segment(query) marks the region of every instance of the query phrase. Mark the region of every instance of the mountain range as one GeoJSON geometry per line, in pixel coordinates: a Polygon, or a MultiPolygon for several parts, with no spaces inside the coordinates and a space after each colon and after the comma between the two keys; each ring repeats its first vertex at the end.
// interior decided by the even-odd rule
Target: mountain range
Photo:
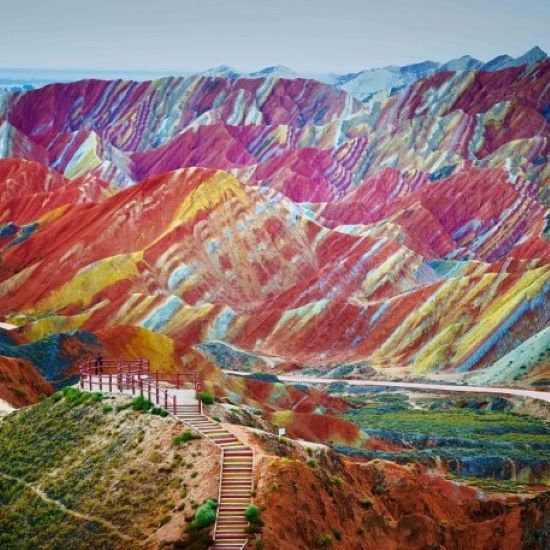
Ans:
{"type": "Polygon", "coordinates": [[[18,326],[16,340],[8,336],[1,355],[29,361],[49,380],[56,381],[63,369],[50,370],[52,357],[62,357],[68,373],[78,351],[110,342],[122,327],[138,327],[151,355],[164,348],[176,364],[205,363],[271,371],[297,370],[335,376],[444,379],[539,386],[549,379],[550,255],[548,220],[550,200],[549,154],[550,61],[538,48],[515,60],[504,55],[486,64],[465,57],[443,65],[426,63],[393,71],[392,67],[344,77],[330,83],[295,77],[285,69],[273,68],[245,77],[220,71],[140,82],[129,80],[84,80],[2,95],[0,106],[0,321],[18,326]],[[391,82],[380,74],[397,74],[391,82]],[[356,82],[363,92],[351,92],[356,82]]]}
{"type": "MultiPolygon", "coordinates": [[[[312,74],[296,71],[284,65],[271,66],[253,72],[243,72],[227,65],[222,65],[197,73],[203,76],[217,76],[233,80],[241,78],[281,78],[292,79],[301,78],[317,80],[345,90],[359,99],[364,99],[376,92],[383,90],[395,91],[411,84],[421,78],[437,72],[478,70],[493,71],[537,62],[547,58],[547,54],[536,45],[522,55],[515,58],[508,55],[500,55],[486,62],[481,61],[468,55],[445,62],[426,61],[403,66],[389,66],[363,70],[355,73],[339,74],[334,73],[324,74],[312,74]]],[[[0,87],[12,91],[43,86],[55,82],[67,82],[91,78],[111,80],[118,78],[136,80],[151,80],[169,75],[187,77],[194,73],[178,71],[174,72],[104,71],[25,69],[0,69],[0,87]]]]}

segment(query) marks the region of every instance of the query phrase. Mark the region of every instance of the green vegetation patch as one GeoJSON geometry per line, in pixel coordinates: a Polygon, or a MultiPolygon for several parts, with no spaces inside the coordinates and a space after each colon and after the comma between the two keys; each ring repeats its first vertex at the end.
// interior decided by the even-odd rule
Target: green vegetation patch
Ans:
{"type": "MultiPolygon", "coordinates": [[[[402,451],[360,451],[365,455],[403,462],[422,460],[430,461],[438,457],[445,460],[451,470],[464,476],[504,479],[512,478],[516,475],[523,481],[537,482],[545,479],[550,471],[550,426],[542,419],[513,412],[510,402],[501,398],[488,398],[468,397],[461,400],[427,397],[410,403],[406,392],[346,396],[353,407],[342,417],[358,426],[369,435],[383,440],[397,447],[402,447],[402,451]]],[[[355,454],[350,450],[342,449],[347,454],[355,454]]]]}
{"type": "MultiPolygon", "coordinates": [[[[8,415],[0,424],[0,547],[12,550],[42,548],[136,548],[166,517],[175,504],[170,494],[176,494],[181,482],[178,472],[165,454],[170,452],[169,446],[153,460],[146,438],[148,429],[159,430],[159,420],[153,416],[136,414],[132,411],[115,414],[93,394],[70,388],[29,408],[8,415]]],[[[173,428],[167,424],[165,434],[173,428]]]]}

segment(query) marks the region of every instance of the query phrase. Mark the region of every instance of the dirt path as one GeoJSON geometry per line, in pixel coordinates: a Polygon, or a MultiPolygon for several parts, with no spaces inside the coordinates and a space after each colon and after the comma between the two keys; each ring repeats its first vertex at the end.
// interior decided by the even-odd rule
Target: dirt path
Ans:
{"type": "Polygon", "coordinates": [[[31,491],[48,504],[54,505],[65,513],[83,521],[90,521],[99,524],[122,539],[128,541],[138,542],[135,539],[123,533],[113,524],[102,518],[94,516],[89,516],[68,508],[60,502],[51,498],[43,491],[29,483],[17,477],[2,473],[0,473],[0,477],[13,481],[31,491]]]}
{"type": "MultiPolygon", "coordinates": [[[[403,382],[342,379],[307,377],[305,376],[277,375],[278,379],[283,382],[290,383],[315,384],[330,384],[343,382],[350,385],[357,386],[369,386],[388,387],[449,392],[458,392],[474,394],[478,393],[498,395],[506,395],[530,398],[550,402],[550,392],[527,390],[516,388],[510,388],[483,386],[473,386],[442,384],[403,382]]],[[[225,370],[224,373],[240,376],[247,376],[251,374],[247,372],[225,370]]]]}

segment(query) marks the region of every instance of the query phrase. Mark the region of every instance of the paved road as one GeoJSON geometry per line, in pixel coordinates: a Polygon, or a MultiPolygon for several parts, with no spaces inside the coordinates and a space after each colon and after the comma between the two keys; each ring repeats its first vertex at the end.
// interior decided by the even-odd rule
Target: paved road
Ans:
{"type": "MultiPolygon", "coordinates": [[[[278,379],[283,382],[305,384],[328,384],[344,382],[350,385],[359,386],[377,386],[436,391],[450,392],[479,393],[497,395],[504,395],[524,397],[545,401],[550,403],[550,392],[527,390],[516,388],[493,387],[487,386],[472,386],[424,383],[359,380],[308,377],[299,375],[295,376],[289,375],[277,375],[278,379]]],[[[225,370],[225,372],[239,376],[246,376],[252,374],[246,372],[225,370]]]]}

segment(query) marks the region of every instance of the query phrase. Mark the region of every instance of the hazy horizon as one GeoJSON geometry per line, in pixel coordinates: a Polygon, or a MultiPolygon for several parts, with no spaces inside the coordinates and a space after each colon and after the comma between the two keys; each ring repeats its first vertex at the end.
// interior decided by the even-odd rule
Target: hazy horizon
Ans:
{"type": "Polygon", "coordinates": [[[537,44],[548,53],[550,46],[550,3],[544,5],[535,0],[486,0],[482,2],[466,0],[459,4],[450,0],[424,0],[412,3],[401,0],[378,2],[367,0],[343,0],[337,4],[327,0],[281,0],[275,3],[264,0],[235,0],[229,3],[218,0],[157,0],[153,3],[146,0],[97,0],[93,3],[53,0],[45,3],[34,0],[3,0],[2,13],[8,23],[0,36],[0,67],[7,69],[83,72],[191,73],[226,64],[241,72],[250,72],[274,65],[283,65],[301,73],[346,73],[391,65],[403,66],[428,60],[443,62],[466,55],[485,61],[502,54],[518,57],[537,44]]]}

